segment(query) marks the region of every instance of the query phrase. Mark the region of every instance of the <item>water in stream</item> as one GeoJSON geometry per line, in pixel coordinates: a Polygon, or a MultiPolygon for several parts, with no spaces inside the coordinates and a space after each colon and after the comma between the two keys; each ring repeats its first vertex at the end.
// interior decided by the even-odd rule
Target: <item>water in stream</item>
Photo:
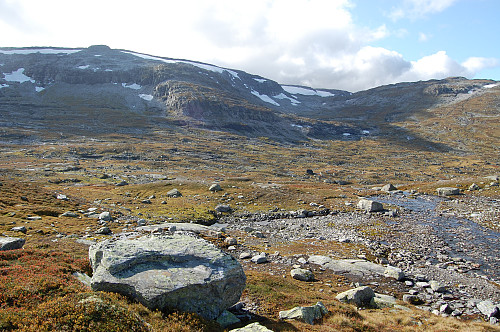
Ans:
{"type": "MultiPolygon", "coordinates": [[[[448,255],[452,257],[460,257],[476,263],[481,264],[481,273],[500,281],[500,233],[491,229],[482,226],[471,220],[454,216],[440,214],[437,210],[439,203],[446,199],[441,197],[424,195],[416,197],[412,197],[405,193],[377,197],[377,201],[383,203],[398,206],[410,210],[415,217],[411,219],[418,224],[432,228],[435,235],[442,240],[449,247],[448,251],[448,255]]],[[[417,234],[414,236],[425,236],[425,234],[417,234]]]]}

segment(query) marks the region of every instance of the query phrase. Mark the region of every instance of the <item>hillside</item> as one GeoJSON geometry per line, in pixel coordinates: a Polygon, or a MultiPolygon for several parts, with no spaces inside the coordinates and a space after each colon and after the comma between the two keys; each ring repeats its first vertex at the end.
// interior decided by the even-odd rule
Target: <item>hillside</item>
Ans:
{"type": "MultiPolygon", "coordinates": [[[[56,132],[86,135],[91,131],[94,135],[115,132],[145,134],[161,128],[179,129],[193,127],[227,132],[250,137],[269,137],[280,141],[299,142],[312,138],[321,140],[358,139],[369,136],[386,136],[401,142],[415,139],[424,148],[450,149],[449,142],[438,134],[444,130],[443,124],[436,128],[433,142],[427,140],[429,133],[410,124],[415,120],[441,123],[441,109],[457,107],[464,118],[489,119],[485,124],[494,129],[498,129],[498,87],[494,81],[451,78],[446,80],[395,84],[355,93],[295,86],[282,86],[276,82],[244,72],[191,61],[162,58],[121,50],[112,50],[105,46],[93,46],[86,49],[62,49],[46,48],[0,49],[1,78],[0,105],[2,111],[1,128],[45,129],[56,132]],[[461,112],[462,103],[485,105],[486,109],[474,110],[472,116],[465,107],[461,112]],[[406,120],[413,131],[407,134],[406,120]]],[[[461,127],[469,122],[462,120],[461,127]]]]}

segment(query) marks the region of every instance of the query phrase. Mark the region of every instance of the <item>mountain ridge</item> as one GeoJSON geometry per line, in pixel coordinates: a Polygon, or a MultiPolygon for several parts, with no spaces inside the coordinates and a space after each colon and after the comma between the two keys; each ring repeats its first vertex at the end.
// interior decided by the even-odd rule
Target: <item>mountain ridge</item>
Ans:
{"type": "Polygon", "coordinates": [[[165,58],[124,50],[115,50],[101,44],[83,49],[46,47],[40,48],[0,48],[0,106],[4,114],[0,124],[4,128],[18,127],[54,130],[73,133],[81,131],[102,132],[99,123],[116,131],[139,133],[143,130],[149,131],[156,127],[171,128],[180,126],[222,131],[249,137],[266,137],[280,141],[295,143],[312,139],[358,140],[371,135],[390,135],[394,128],[393,123],[403,121],[441,105],[448,105],[496,91],[496,80],[469,80],[462,78],[396,83],[353,93],[341,90],[312,88],[298,85],[282,85],[269,79],[242,71],[189,60],[165,58]],[[82,123],[85,119],[93,119],[92,123],[82,123]]]}

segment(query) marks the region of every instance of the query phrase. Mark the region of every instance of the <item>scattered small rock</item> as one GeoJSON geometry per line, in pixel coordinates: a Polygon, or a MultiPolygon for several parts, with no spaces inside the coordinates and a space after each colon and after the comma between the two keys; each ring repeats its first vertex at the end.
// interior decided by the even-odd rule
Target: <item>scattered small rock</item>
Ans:
{"type": "Polygon", "coordinates": [[[25,235],[27,232],[27,228],[24,226],[18,226],[11,228],[11,231],[24,233],[25,235]]]}
{"type": "Polygon", "coordinates": [[[239,257],[241,259],[248,259],[252,258],[252,254],[247,252],[242,252],[239,257]]]}
{"type": "Polygon", "coordinates": [[[383,204],[380,203],[372,200],[364,199],[362,199],[358,202],[357,207],[360,209],[364,210],[368,212],[374,212],[383,211],[383,204]]]}
{"type": "Polygon", "coordinates": [[[64,200],[67,201],[68,199],[69,198],[65,195],[63,194],[57,194],[56,199],[60,200],[64,200]]]}
{"type": "Polygon", "coordinates": [[[397,188],[391,184],[388,184],[384,185],[381,189],[381,191],[388,192],[397,190],[397,188]]]}
{"type": "Polygon", "coordinates": [[[460,190],[459,188],[451,187],[443,187],[441,188],[437,188],[436,190],[438,195],[441,196],[445,196],[456,195],[460,194],[460,190]]]}
{"type": "Polygon", "coordinates": [[[13,237],[0,237],[0,251],[2,251],[20,249],[24,246],[25,242],[25,239],[21,238],[13,237]]]}
{"type": "Polygon", "coordinates": [[[488,317],[492,317],[496,316],[500,313],[499,310],[498,306],[496,306],[493,302],[489,300],[485,300],[478,303],[477,304],[477,309],[483,314],[488,317]]]}
{"type": "Polygon", "coordinates": [[[387,308],[394,307],[396,304],[396,298],[392,296],[383,294],[375,293],[375,295],[372,299],[370,303],[371,306],[375,308],[387,308]]]}
{"type": "Polygon", "coordinates": [[[240,319],[239,319],[232,313],[230,311],[224,310],[219,316],[216,320],[222,327],[227,327],[231,325],[236,324],[240,322],[240,319]]]}
{"type": "Polygon", "coordinates": [[[361,286],[341,293],[336,296],[337,299],[342,302],[353,304],[359,307],[365,306],[369,306],[372,300],[375,295],[374,291],[368,286],[361,286]]]}
{"type": "Polygon", "coordinates": [[[474,183],[469,186],[469,190],[472,191],[478,190],[481,188],[475,183],[474,183]]]}
{"type": "Polygon", "coordinates": [[[401,269],[396,267],[389,266],[385,269],[384,273],[384,276],[387,277],[395,279],[399,281],[401,281],[405,278],[405,274],[404,273],[401,269]]]}
{"type": "Polygon", "coordinates": [[[111,234],[113,232],[108,228],[110,227],[105,226],[100,228],[96,231],[96,234],[107,235],[111,234]]]}
{"type": "Polygon", "coordinates": [[[261,253],[263,254],[256,255],[251,258],[251,261],[257,264],[259,264],[266,263],[268,260],[266,255],[264,254],[266,253],[261,253]]]}
{"type": "Polygon", "coordinates": [[[433,291],[440,293],[442,293],[446,291],[446,287],[439,282],[434,280],[429,281],[430,287],[433,291]]]}
{"type": "Polygon", "coordinates": [[[180,191],[177,189],[175,188],[167,192],[167,196],[170,197],[174,198],[181,197],[182,195],[180,191]]]}
{"type": "Polygon", "coordinates": [[[314,275],[313,274],[310,270],[300,268],[296,268],[292,270],[291,269],[290,275],[291,273],[292,278],[302,281],[310,281],[314,279],[314,275]]]}
{"type": "Polygon", "coordinates": [[[60,215],[60,217],[68,217],[75,218],[79,216],[77,213],[69,211],[66,212],[60,215]]]}
{"type": "Polygon", "coordinates": [[[209,188],[209,191],[214,192],[222,191],[222,189],[220,185],[221,184],[216,183],[212,184],[209,188]]]}
{"type": "Polygon", "coordinates": [[[328,309],[321,302],[317,302],[314,306],[302,307],[296,307],[292,309],[285,311],[279,311],[279,318],[283,320],[290,319],[301,320],[313,326],[314,320],[322,318],[324,315],[328,314],[328,309]]]}
{"type": "Polygon", "coordinates": [[[99,219],[105,221],[109,221],[111,220],[111,216],[110,212],[106,211],[99,214],[99,219]]]}
{"type": "Polygon", "coordinates": [[[243,327],[230,330],[229,332],[274,332],[264,326],[263,326],[257,322],[250,324],[243,327]]]}
{"type": "Polygon", "coordinates": [[[414,305],[418,305],[424,302],[421,299],[415,295],[408,294],[404,294],[403,297],[403,301],[410,304],[414,305]]]}
{"type": "Polygon", "coordinates": [[[232,237],[227,237],[224,241],[225,244],[228,245],[236,245],[237,243],[237,239],[236,239],[232,237]]]}
{"type": "Polygon", "coordinates": [[[217,212],[224,213],[231,212],[232,210],[232,208],[228,205],[222,204],[218,204],[220,205],[217,205],[215,209],[217,212]]]}

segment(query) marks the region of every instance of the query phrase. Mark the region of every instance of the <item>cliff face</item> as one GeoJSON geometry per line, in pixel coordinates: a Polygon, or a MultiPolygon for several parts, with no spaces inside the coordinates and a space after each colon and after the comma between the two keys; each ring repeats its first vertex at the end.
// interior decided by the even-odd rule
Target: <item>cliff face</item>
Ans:
{"type": "Polygon", "coordinates": [[[401,123],[419,116],[433,117],[433,110],[444,105],[452,105],[487,94],[498,93],[494,81],[454,78],[421,82],[394,84],[352,94],[346,91],[320,89],[298,86],[283,86],[273,81],[241,71],[185,60],[162,58],[121,50],[113,50],[106,46],[93,46],[86,49],[38,48],[0,49],[0,127],[67,132],[73,134],[118,132],[131,133],[146,133],[157,128],[174,128],[181,126],[223,131],[251,137],[263,136],[282,141],[297,142],[309,139],[359,139],[368,135],[388,135],[394,130],[393,123],[401,123]]]}

